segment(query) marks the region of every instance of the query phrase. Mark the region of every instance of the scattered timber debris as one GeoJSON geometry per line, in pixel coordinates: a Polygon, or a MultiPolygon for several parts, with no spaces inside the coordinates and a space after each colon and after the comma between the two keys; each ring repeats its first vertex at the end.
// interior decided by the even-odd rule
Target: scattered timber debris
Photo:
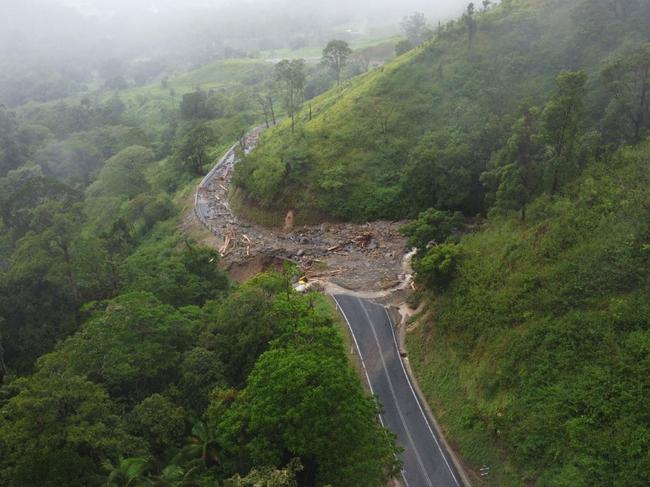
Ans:
{"type": "MultiPolygon", "coordinates": [[[[284,229],[269,229],[238,218],[229,206],[228,194],[239,149],[234,147],[220,161],[206,178],[197,192],[195,212],[217,240],[216,246],[225,266],[259,260],[260,256],[283,260],[298,266],[307,279],[326,279],[349,289],[383,290],[394,284],[398,275],[402,273],[402,257],[405,251],[406,239],[398,232],[404,222],[377,221],[363,225],[343,223],[324,223],[313,226],[296,226],[297,214],[293,211],[287,214],[284,229]]],[[[250,152],[257,142],[257,133],[245,137],[245,153],[250,152]]]]}

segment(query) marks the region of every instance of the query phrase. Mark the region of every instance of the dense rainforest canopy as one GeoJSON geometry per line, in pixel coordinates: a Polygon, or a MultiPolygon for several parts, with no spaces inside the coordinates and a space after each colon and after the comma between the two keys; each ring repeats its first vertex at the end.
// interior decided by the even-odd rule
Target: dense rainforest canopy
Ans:
{"type": "MultiPolygon", "coordinates": [[[[32,103],[12,109],[0,106],[0,421],[0,486],[219,485],[246,486],[268,481],[278,486],[307,485],[379,485],[399,472],[394,439],[378,422],[379,404],[366,393],[349,362],[339,325],[325,297],[295,295],[291,283],[294,271],[261,275],[243,285],[236,284],[220,269],[218,252],[200,245],[179,227],[196,184],[215,159],[250,127],[262,121],[259,99],[268,102],[273,81],[271,68],[263,61],[220,61],[153,85],[105,88],[46,103],[32,103]]],[[[319,66],[308,70],[308,83],[334,83],[334,75],[319,66]]]]}

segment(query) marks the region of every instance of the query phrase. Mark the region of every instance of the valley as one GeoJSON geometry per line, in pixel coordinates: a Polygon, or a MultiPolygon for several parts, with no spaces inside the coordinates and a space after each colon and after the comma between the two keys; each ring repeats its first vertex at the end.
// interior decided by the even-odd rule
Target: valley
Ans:
{"type": "Polygon", "coordinates": [[[650,129],[650,2],[643,0],[366,1],[226,0],[7,0],[0,3],[0,487],[458,487],[644,487],[650,484],[650,129]]]}

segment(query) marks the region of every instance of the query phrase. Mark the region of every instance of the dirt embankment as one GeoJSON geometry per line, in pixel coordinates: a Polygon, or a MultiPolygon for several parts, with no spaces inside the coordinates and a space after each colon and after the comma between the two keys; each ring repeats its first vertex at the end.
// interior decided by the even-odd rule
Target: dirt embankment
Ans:
{"type": "Polygon", "coordinates": [[[188,217],[196,223],[200,223],[215,236],[207,241],[221,253],[224,266],[229,269],[234,278],[244,279],[267,268],[281,266],[284,261],[295,262],[308,279],[319,283],[324,287],[330,286],[376,294],[399,287],[401,283],[408,282],[408,267],[404,262],[406,239],[398,232],[403,222],[378,221],[362,225],[336,223],[281,229],[271,229],[243,220],[234,214],[228,201],[228,195],[239,150],[250,151],[255,147],[261,128],[252,131],[240,144],[231,149],[219,162],[198,188],[193,215],[188,217]]]}

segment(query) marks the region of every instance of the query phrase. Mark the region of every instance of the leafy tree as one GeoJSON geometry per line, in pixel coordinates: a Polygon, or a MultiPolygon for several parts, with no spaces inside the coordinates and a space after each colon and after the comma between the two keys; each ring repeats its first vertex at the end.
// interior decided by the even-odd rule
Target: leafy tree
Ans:
{"type": "Polygon", "coordinates": [[[112,295],[116,295],[119,290],[122,283],[119,273],[120,268],[126,258],[133,250],[137,242],[132,233],[130,226],[122,216],[116,219],[105,233],[101,233],[99,237],[99,242],[102,248],[102,252],[105,256],[105,261],[110,282],[112,295]]]}
{"type": "Polygon", "coordinates": [[[13,241],[22,237],[33,228],[33,212],[43,204],[51,202],[59,202],[64,206],[73,206],[81,200],[81,195],[71,187],[65,184],[44,176],[41,170],[38,166],[27,165],[8,173],[6,177],[0,179],[0,217],[6,227],[4,231],[10,231],[13,241]]]}
{"type": "Polygon", "coordinates": [[[425,250],[431,245],[437,245],[445,242],[462,228],[463,224],[463,217],[461,213],[457,212],[447,212],[434,209],[430,209],[419,214],[418,218],[403,227],[400,232],[408,237],[407,246],[412,248],[414,247],[421,251],[425,250]]]}
{"type": "Polygon", "coordinates": [[[638,141],[650,126],[650,44],[645,44],[630,55],[619,59],[607,65],[601,72],[609,91],[614,96],[609,108],[610,116],[614,116],[619,127],[623,127],[624,135],[632,141],[638,141]]]}
{"type": "Polygon", "coordinates": [[[5,176],[8,171],[15,169],[23,162],[23,158],[21,148],[18,139],[18,123],[15,114],[7,110],[4,106],[0,104],[0,177],[5,176]]]}
{"type": "Polygon", "coordinates": [[[417,146],[412,150],[402,178],[402,184],[405,200],[409,202],[409,207],[424,209],[434,207],[443,210],[462,210],[465,205],[470,206],[469,199],[472,195],[472,175],[475,169],[471,166],[472,162],[471,149],[459,133],[451,133],[444,131],[430,133],[421,138],[417,146]]]}
{"type": "Polygon", "coordinates": [[[35,281],[48,280],[55,283],[78,304],[80,300],[78,281],[73,264],[72,249],[73,242],[78,236],[79,213],[70,214],[64,213],[60,207],[56,208],[57,204],[46,204],[39,207],[38,219],[46,226],[42,232],[29,234],[20,240],[12,257],[12,266],[9,277],[14,280],[30,278],[35,281]]]}
{"type": "Polygon", "coordinates": [[[102,166],[103,160],[98,150],[90,141],[79,138],[62,141],[52,141],[48,143],[40,150],[36,156],[36,160],[49,174],[62,180],[82,181],[86,185],[90,180],[91,176],[102,166]]]}
{"type": "Polygon", "coordinates": [[[481,176],[481,181],[488,191],[488,203],[494,203],[496,208],[507,210],[521,210],[521,219],[525,220],[527,204],[543,190],[542,181],[544,175],[549,182],[549,191],[553,194],[577,172],[584,114],[583,100],[586,93],[587,76],[583,71],[561,73],[556,79],[556,89],[541,112],[525,104],[520,108],[521,114],[512,127],[510,136],[504,146],[492,155],[487,170],[481,176]]]}
{"type": "Polygon", "coordinates": [[[73,134],[70,138],[74,139],[79,138],[89,138],[98,149],[104,159],[108,159],[123,150],[131,146],[149,146],[149,137],[140,127],[136,127],[123,125],[105,126],[96,128],[88,132],[82,132],[77,134],[73,134]]]}
{"type": "MultiPolygon", "coordinates": [[[[111,124],[116,125],[120,123],[126,107],[117,92],[106,102],[104,109],[107,117],[111,124]]],[[[125,89],[127,86],[126,82],[121,78],[116,78],[111,82],[115,84],[113,89],[120,90],[125,89]]]]}
{"type": "Polygon", "coordinates": [[[401,26],[408,40],[412,46],[417,46],[423,43],[429,35],[429,31],[426,19],[423,13],[415,12],[411,16],[405,17],[402,21],[401,26]]]}
{"type": "Polygon", "coordinates": [[[227,443],[241,441],[241,434],[246,440],[245,449],[253,465],[282,465],[287,457],[299,457],[305,469],[298,475],[303,485],[373,486],[383,484],[396,472],[394,443],[390,436],[379,425],[376,419],[377,407],[372,399],[364,396],[359,382],[347,364],[339,338],[336,348],[306,344],[275,348],[261,356],[249,378],[247,386],[235,403],[226,413],[222,427],[229,430],[227,443]]]}
{"type": "Polygon", "coordinates": [[[177,239],[167,239],[155,244],[144,245],[126,259],[120,269],[120,280],[125,291],[142,291],[154,293],[157,298],[166,303],[177,307],[193,305],[203,306],[208,300],[215,300],[224,296],[229,286],[227,275],[218,268],[219,255],[216,251],[203,247],[198,247],[187,243],[180,249],[176,249],[177,239]]]}
{"type": "Polygon", "coordinates": [[[150,186],[145,175],[145,168],[153,161],[154,153],[148,148],[137,146],[133,146],[121,151],[106,162],[100,173],[98,178],[86,191],[85,211],[91,224],[98,233],[107,233],[120,215],[121,207],[125,202],[139,194],[149,191],[150,186]]]}
{"type": "Polygon", "coordinates": [[[209,157],[207,153],[207,149],[213,137],[210,128],[205,125],[201,125],[190,130],[184,138],[177,152],[176,157],[180,166],[189,169],[193,174],[198,175],[204,174],[204,166],[210,162],[209,157]]]}
{"type": "Polygon", "coordinates": [[[509,137],[504,146],[492,155],[487,170],[481,176],[481,182],[488,191],[487,199],[489,204],[503,210],[521,210],[521,219],[525,219],[527,206],[533,197],[541,191],[541,169],[540,153],[542,149],[539,134],[538,109],[532,108],[525,103],[520,108],[520,116],[512,126],[509,137]]]}
{"type": "Polygon", "coordinates": [[[43,354],[51,351],[57,341],[75,331],[77,327],[77,303],[56,284],[46,279],[35,280],[31,278],[10,279],[0,276],[0,331],[4,346],[4,362],[8,370],[19,373],[28,373],[36,359],[43,354]]]}
{"type": "Polygon", "coordinates": [[[201,119],[207,119],[212,118],[212,114],[208,107],[208,96],[206,92],[197,89],[195,92],[184,94],[181,101],[180,112],[182,118],[186,120],[201,119]]]}
{"type": "Polygon", "coordinates": [[[127,398],[135,402],[140,401],[174,380],[181,352],[187,348],[195,323],[170,306],[161,304],[155,297],[146,293],[132,293],[120,296],[104,304],[82,327],[79,332],[66,340],[57,352],[46,357],[42,365],[49,369],[63,366],[67,369],[86,376],[93,380],[106,386],[112,396],[127,398]]]}
{"type": "Polygon", "coordinates": [[[146,453],[142,441],[126,433],[122,422],[115,413],[105,391],[99,386],[82,377],[60,372],[51,374],[42,371],[31,377],[17,380],[10,385],[17,393],[3,404],[0,410],[0,449],[3,453],[0,457],[0,481],[3,485],[52,487],[64,485],[92,485],[97,483],[101,461],[121,455],[132,455],[146,453]]]}
{"type": "Polygon", "coordinates": [[[132,237],[139,239],[143,237],[151,231],[158,222],[164,221],[174,216],[177,211],[170,197],[163,193],[141,193],[129,201],[124,209],[122,219],[130,228],[130,232],[132,237]]]}
{"type": "Polygon", "coordinates": [[[305,61],[301,59],[297,60],[281,60],[275,67],[275,73],[276,81],[280,84],[283,97],[284,106],[292,122],[291,128],[293,134],[295,130],[295,117],[303,102],[304,98],[304,91],[306,79],[305,68],[305,61]]]}
{"type": "Polygon", "coordinates": [[[346,66],[351,55],[352,51],[347,42],[340,40],[331,40],[324,49],[322,55],[322,63],[328,66],[336,74],[337,86],[340,86],[342,69],[346,66]]]}
{"type": "Polygon", "coordinates": [[[154,160],[154,154],[151,149],[140,146],[131,146],[121,151],[106,162],[99,174],[97,181],[90,186],[87,193],[92,197],[103,195],[118,196],[122,196],[130,198],[148,189],[148,184],[144,174],[144,168],[154,160]]]}
{"type": "Polygon", "coordinates": [[[524,167],[512,164],[499,167],[498,174],[499,181],[495,196],[496,204],[496,208],[503,209],[521,210],[521,221],[526,220],[526,212],[528,203],[532,200],[533,196],[530,185],[531,180],[527,175],[524,167]]]}
{"type": "Polygon", "coordinates": [[[0,325],[0,331],[8,341],[5,358],[8,364],[17,371],[23,371],[29,368],[38,355],[49,352],[57,339],[62,339],[77,328],[77,309],[86,300],[104,298],[111,288],[109,269],[103,265],[100,242],[81,233],[82,216],[80,205],[75,205],[66,208],[62,202],[53,201],[37,206],[32,212],[31,231],[17,242],[10,259],[10,267],[4,279],[0,279],[0,312],[7,320],[0,325]]]}
{"type": "Polygon", "coordinates": [[[460,244],[450,243],[444,243],[432,247],[420,258],[414,260],[414,269],[416,272],[417,280],[437,290],[442,291],[449,285],[455,276],[459,261],[462,255],[463,248],[460,244]]]}
{"type": "Polygon", "coordinates": [[[475,7],[473,2],[468,4],[465,14],[464,13],[462,18],[465,25],[468,37],[468,41],[469,49],[471,50],[473,46],[473,42],[477,32],[478,26],[475,17],[475,7]]]}
{"type": "Polygon", "coordinates": [[[266,128],[270,128],[271,124],[274,126],[277,123],[274,105],[274,94],[272,89],[268,88],[264,92],[256,94],[256,99],[263,112],[265,119],[266,128]]]}
{"type": "Polygon", "coordinates": [[[413,46],[410,41],[405,39],[398,42],[395,46],[395,53],[398,57],[413,49],[413,46]]]}
{"type": "Polygon", "coordinates": [[[285,284],[281,276],[274,275],[270,276],[259,276],[241,286],[213,311],[214,321],[211,330],[214,335],[213,346],[224,368],[224,373],[228,383],[234,386],[242,386],[259,356],[269,348],[269,342],[281,334],[286,326],[288,308],[281,306],[280,294],[286,290],[285,284]]]}
{"type": "Polygon", "coordinates": [[[209,394],[215,387],[226,384],[224,373],[224,367],[219,358],[219,354],[215,352],[202,347],[195,347],[184,354],[182,360],[180,368],[180,377],[179,386],[181,390],[184,404],[187,404],[188,408],[198,414],[205,410],[209,402],[209,394]]]}
{"type": "Polygon", "coordinates": [[[183,409],[177,406],[164,396],[157,393],[146,398],[134,408],[130,415],[131,431],[140,438],[146,439],[151,448],[152,453],[160,455],[170,450],[181,446],[185,431],[185,414],[183,409]]]}
{"type": "Polygon", "coordinates": [[[47,143],[54,138],[54,135],[48,127],[38,123],[27,123],[19,126],[17,136],[19,145],[22,151],[24,161],[30,161],[34,160],[37,153],[47,143]]]}
{"type": "MultiPolygon", "coordinates": [[[[550,191],[553,195],[559,188],[562,182],[568,178],[571,173],[571,165],[574,165],[584,119],[584,104],[583,100],[586,93],[587,74],[583,71],[563,72],[556,77],[556,89],[542,112],[542,137],[548,148],[546,157],[549,161],[547,166],[551,183],[550,191]]],[[[648,66],[650,71],[650,62],[648,66]]]]}

